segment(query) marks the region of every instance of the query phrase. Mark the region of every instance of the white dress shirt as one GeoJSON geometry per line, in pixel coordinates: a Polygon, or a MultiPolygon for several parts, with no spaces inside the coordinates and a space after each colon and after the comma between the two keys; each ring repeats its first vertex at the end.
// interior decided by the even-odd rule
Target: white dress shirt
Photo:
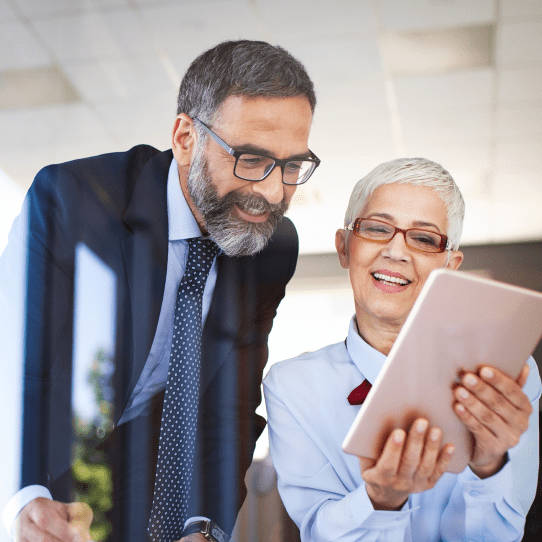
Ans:
{"type": "MultiPolygon", "coordinates": [[[[150,352],[143,370],[119,422],[124,423],[135,417],[143,410],[150,399],[158,392],[165,389],[171,348],[175,302],[180,281],[184,273],[188,251],[187,239],[201,237],[201,231],[187,203],[180,186],[176,161],[173,159],[170,166],[167,183],[168,231],[168,258],[165,289],[156,332],[150,352]]],[[[2,517],[6,529],[13,539],[12,530],[14,521],[24,506],[37,497],[53,498],[46,487],[33,485],[23,488],[11,498],[3,510],[2,517]]],[[[217,278],[217,263],[215,258],[204,289],[202,308],[202,321],[204,324],[208,314],[217,278]]],[[[21,239],[19,251],[25,251],[24,234],[10,235],[10,239],[21,239]]],[[[21,215],[15,222],[13,228],[23,229],[24,220],[21,215]]],[[[191,518],[191,521],[206,518],[191,518]]],[[[6,265],[7,270],[12,266],[6,265]]],[[[13,266],[16,272],[17,267],[13,266]]]]}
{"type": "Polygon", "coordinates": [[[499,473],[482,481],[468,467],[460,474],[445,473],[432,489],[411,495],[400,511],[375,511],[365,489],[357,457],[342,452],[341,445],[361,406],[351,406],[347,400],[349,393],[365,379],[373,383],[384,363],[385,356],[367,344],[359,335],[353,317],[346,341],[273,365],[263,382],[268,416],[271,456],[278,475],[279,491],[288,512],[299,528],[303,542],[403,541],[413,542],[474,540],[493,542],[522,540],[525,517],[536,493],[538,461],[538,402],[542,389],[538,370],[532,356],[529,360],[531,371],[524,389],[533,407],[529,428],[516,447],[509,450],[509,460],[499,473]]]}

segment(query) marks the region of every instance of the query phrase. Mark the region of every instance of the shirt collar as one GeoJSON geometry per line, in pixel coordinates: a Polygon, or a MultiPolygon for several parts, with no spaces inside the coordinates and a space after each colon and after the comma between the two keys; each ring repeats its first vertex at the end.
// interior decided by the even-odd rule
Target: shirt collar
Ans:
{"type": "Polygon", "coordinates": [[[346,341],[347,350],[353,362],[367,380],[373,385],[383,365],[386,360],[386,356],[372,347],[359,335],[354,314],[351,320],[346,341]]]}
{"type": "Polygon", "coordinates": [[[203,237],[196,220],[190,209],[180,186],[177,163],[173,158],[169,170],[167,184],[167,204],[169,231],[168,236],[169,241],[203,237]]]}

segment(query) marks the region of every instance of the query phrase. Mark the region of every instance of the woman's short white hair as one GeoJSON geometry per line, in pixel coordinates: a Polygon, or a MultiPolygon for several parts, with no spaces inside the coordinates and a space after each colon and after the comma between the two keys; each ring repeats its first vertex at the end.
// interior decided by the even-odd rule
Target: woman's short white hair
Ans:
{"type": "Polygon", "coordinates": [[[417,186],[426,186],[432,188],[446,205],[448,228],[446,233],[454,250],[458,249],[462,231],[465,208],[464,200],[459,189],[450,174],[439,164],[424,158],[401,158],[380,164],[356,184],[351,195],[345,217],[345,228],[360,215],[374,191],[379,187],[388,184],[411,184],[417,186]]]}

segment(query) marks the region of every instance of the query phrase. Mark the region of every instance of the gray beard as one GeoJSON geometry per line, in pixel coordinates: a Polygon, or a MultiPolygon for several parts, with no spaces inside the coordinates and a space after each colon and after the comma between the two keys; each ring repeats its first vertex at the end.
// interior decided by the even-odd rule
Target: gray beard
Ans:
{"type": "Polygon", "coordinates": [[[227,256],[250,256],[264,249],[275,230],[277,225],[288,208],[288,204],[284,200],[278,204],[270,204],[264,197],[253,195],[244,195],[235,190],[220,198],[208,172],[207,161],[202,150],[198,151],[188,174],[187,184],[188,192],[196,207],[203,217],[206,229],[213,239],[227,256]],[[242,209],[246,208],[270,213],[266,222],[256,223],[243,220],[234,209],[234,204],[242,209]]]}

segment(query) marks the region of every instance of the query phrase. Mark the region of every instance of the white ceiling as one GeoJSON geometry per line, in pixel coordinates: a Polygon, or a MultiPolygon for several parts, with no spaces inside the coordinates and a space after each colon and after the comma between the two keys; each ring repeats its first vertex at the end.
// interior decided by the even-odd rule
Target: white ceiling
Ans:
{"type": "Polygon", "coordinates": [[[303,61],[316,85],[318,101],[309,147],[323,160],[318,172],[298,194],[290,213],[299,230],[302,253],[333,251],[334,230],[340,226],[352,185],[378,163],[400,156],[423,156],[438,161],[451,172],[465,195],[467,210],[464,243],[542,239],[542,0],[0,0],[0,168],[26,190],[38,169],[50,163],[127,148],[138,143],[147,143],[166,150],[175,113],[176,89],[187,66],[196,55],[224,39],[261,39],[282,45],[303,61]]]}

